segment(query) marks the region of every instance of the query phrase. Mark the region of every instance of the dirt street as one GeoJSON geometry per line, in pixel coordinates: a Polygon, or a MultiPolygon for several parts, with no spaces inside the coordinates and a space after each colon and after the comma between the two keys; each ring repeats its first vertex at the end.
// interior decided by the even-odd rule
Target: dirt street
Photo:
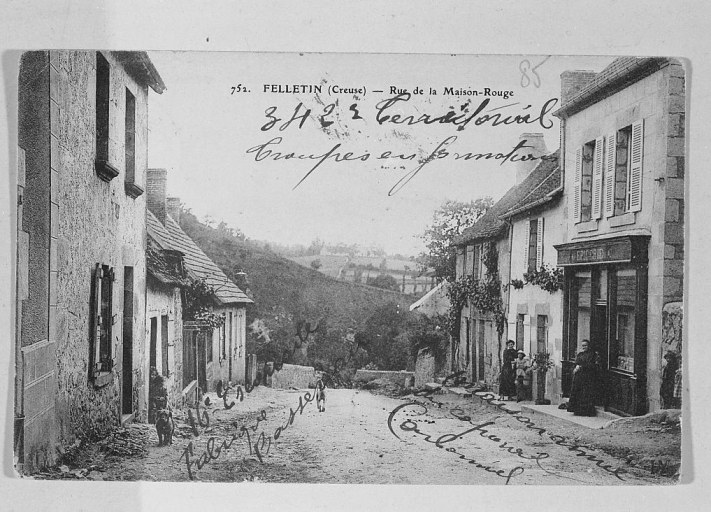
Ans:
{"type": "MultiPolygon", "coordinates": [[[[160,447],[153,425],[134,425],[127,430],[141,434],[148,451],[131,457],[108,454],[93,444],[75,456],[72,467],[93,467],[85,479],[180,481],[241,481],[330,483],[455,484],[593,484],[602,485],[667,484],[673,481],[627,465],[626,461],[598,451],[576,446],[582,442],[556,431],[556,423],[530,419],[476,396],[465,398],[454,395],[412,396],[396,399],[362,390],[329,389],[325,413],[318,412],[315,401],[307,401],[309,390],[277,390],[259,387],[228,410],[213,392],[209,396],[211,404],[201,408],[202,426],[195,422],[199,435],[195,438],[186,411],[176,411],[176,433],[172,446],[160,447]]],[[[236,397],[230,392],[228,404],[236,397]]]]}

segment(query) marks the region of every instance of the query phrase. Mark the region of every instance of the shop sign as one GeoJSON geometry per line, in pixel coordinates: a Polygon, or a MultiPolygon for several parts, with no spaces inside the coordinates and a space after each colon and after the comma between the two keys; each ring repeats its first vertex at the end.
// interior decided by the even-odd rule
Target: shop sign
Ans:
{"type": "Polygon", "coordinates": [[[632,258],[632,245],[630,239],[624,239],[607,242],[598,242],[594,245],[589,244],[570,244],[566,246],[561,246],[555,247],[558,251],[558,266],[589,264],[611,263],[616,262],[629,262],[632,258]]]}

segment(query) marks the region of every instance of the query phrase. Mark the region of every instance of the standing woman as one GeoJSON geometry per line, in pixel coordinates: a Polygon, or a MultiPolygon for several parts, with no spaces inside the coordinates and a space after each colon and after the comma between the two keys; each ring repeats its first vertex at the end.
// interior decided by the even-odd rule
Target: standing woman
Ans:
{"type": "Polygon", "coordinates": [[[580,416],[596,416],[595,401],[597,394],[596,388],[598,383],[598,355],[590,348],[590,344],[588,340],[582,340],[581,345],[582,351],[577,354],[570,397],[567,407],[568,411],[580,416]]]}
{"type": "Polygon", "coordinates": [[[503,361],[500,375],[499,398],[500,400],[504,400],[506,396],[510,401],[516,394],[514,363],[517,356],[517,352],[514,347],[516,343],[512,340],[508,340],[506,348],[503,353],[503,361]]]}

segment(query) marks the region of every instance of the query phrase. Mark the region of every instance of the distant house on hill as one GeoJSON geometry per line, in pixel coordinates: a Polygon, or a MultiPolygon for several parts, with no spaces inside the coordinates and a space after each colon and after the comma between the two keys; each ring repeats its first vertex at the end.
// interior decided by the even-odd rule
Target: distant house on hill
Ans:
{"type": "Polygon", "coordinates": [[[165,361],[169,372],[176,372],[170,381],[176,393],[179,388],[181,395],[189,399],[198,388],[203,392],[214,389],[219,381],[243,383],[245,378],[246,344],[246,305],[252,302],[241,289],[234,284],[179,226],[179,201],[175,198],[166,198],[166,186],[167,172],[163,169],[149,169],[147,176],[147,219],[148,233],[165,255],[177,262],[175,251],[180,253],[185,272],[192,281],[203,281],[213,292],[211,296],[211,312],[224,318],[222,325],[216,328],[207,327],[199,321],[183,318],[181,329],[174,309],[173,314],[174,320],[172,329],[170,308],[178,306],[174,291],[172,301],[167,301],[166,293],[159,290],[157,285],[147,298],[148,311],[147,332],[152,345],[155,337],[155,353],[151,350],[151,360],[158,363],[158,353],[162,354],[159,373],[165,361]],[[167,348],[167,355],[158,350],[157,332],[161,333],[161,346],[167,348]],[[164,342],[163,326],[166,321],[163,316],[167,316],[168,341],[164,342]],[[154,322],[157,328],[156,334],[151,333],[154,322]],[[171,357],[171,335],[173,340],[171,357]]]}

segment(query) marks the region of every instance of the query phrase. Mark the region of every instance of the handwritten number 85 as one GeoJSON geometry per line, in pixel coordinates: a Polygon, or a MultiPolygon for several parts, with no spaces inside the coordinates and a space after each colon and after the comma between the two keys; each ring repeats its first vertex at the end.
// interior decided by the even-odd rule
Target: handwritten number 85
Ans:
{"type": "Polygon", "coordinates": [[[541,80],[536,70],[551,57],[549,56],[543,60],[535,66],[531,66],[530,61],[526,59],[522,60],[519,65],[519,69],[521,73],[521,79],[520,83],[523,88],[527,87],[532,84],[537,88],[539,88],[541,84],[541,80]],[[533,75],[533,79],[529,75],[529,71],[533,75]]]}

